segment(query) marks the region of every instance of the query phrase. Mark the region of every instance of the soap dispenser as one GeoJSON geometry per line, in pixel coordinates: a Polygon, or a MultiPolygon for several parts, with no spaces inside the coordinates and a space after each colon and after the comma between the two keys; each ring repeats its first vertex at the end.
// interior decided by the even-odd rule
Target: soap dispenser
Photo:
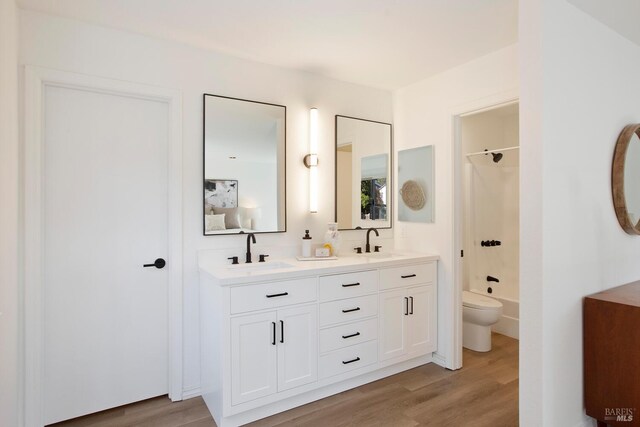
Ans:
{"type": "Polygon", "coordinates": [[[309,234],[309,230],[305,230],[305,234],[302,239],[303,240],[302,245],[302,257],[307,258],[311,257],[311,253],[312,239],[310,235],[309,234]]]}

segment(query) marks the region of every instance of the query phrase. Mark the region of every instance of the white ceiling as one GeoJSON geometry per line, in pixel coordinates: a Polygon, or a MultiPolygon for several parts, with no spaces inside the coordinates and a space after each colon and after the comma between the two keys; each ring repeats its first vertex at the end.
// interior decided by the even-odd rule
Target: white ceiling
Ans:
{"type": "Polygon", "coordinates": [[[569,2],[633,42],[640,45],[640,25],[638,25],[638,16],[640,16],[640,1],[636,0],[617,0],[613,1],[593,0],[568,0],[569,2]]]}
{"type": "Polygon", "coordinates": [[[319,74],[338,79],[386,89],[402,87],[517,42],[517,0],[188,0],[18,0],[20,7],[186,43],[262,62],[319,74]]]}

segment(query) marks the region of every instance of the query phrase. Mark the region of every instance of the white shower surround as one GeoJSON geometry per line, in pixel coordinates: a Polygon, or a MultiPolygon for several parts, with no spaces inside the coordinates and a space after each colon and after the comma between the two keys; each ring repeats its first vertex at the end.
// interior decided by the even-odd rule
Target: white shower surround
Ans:
{"type": "Polygon", "coordinates": [[[519,202],[518,192],[519,170],[517,166],[501,166],[497,164],[477,166],[473,164],[467,164],[465,170],[470,188],[467,206],[471,207],[469,217],[467,256],[468,267],[465,272],[465,289],[499,300],[503,305],[503,314],[499,322],[492,327],[493,331],[518,339],[519,299],[519,214],[518,210],[519,202]],[[483,240],[500,240],[502,245],[493,247],[482,247],[479,243],[483,240]],[[499,278],[500,283],[491,283],[492,293],[487,292],[488,284],[485,278],[489,275],[499,278]]]}
{"type": "MultiPolygon", "coordinates": [[[[499,322],[492,327],[493,331],[518,339],[519,321],[519,150],[504,151],[502,160],[496,164],[491,156],[476,156],[467,158],[464,168],[464,233],[465,261],[463,269],[463,285],[464,289],[499,300],[503,305],[503,314],[499,322]],[[482,240],[501,240],[501,246],[481,247],[482,240]],[[485,278],[490,275],[500,279],[499,283],[488,283],[485,278]],[[487,292],[490,285],[493,293],[487,292]]],[[[486,149],[491,150],[518,145],[518,114],[500,114],[494,111],[463,118],[463,153],[477,152],[486,149]]]]}

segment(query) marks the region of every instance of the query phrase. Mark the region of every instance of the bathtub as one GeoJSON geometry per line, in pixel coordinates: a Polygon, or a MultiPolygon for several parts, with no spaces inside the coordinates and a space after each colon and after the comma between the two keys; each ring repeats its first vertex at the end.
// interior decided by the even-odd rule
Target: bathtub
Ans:
{"type": "Polygon", "coordinates": [[[499,301],[503,304],[503,313],[499,321],[492,327],[492,331],[508,336],[515,339],[519,339],[519,301],[510,298],[504,297],[494,294],[490,294],[485,291],[477,289],[471,289],[471,292],[490,297],[499,301]]]}

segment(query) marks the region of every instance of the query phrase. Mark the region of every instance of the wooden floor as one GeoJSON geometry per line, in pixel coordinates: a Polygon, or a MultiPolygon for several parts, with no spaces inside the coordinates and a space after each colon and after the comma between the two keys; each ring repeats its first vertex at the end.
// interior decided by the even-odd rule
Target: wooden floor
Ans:
{"type": "MultiPolygon", "coordinates": [[[[328,427],[351,426],[438,426],[509,427],[518,425],[518,341],[494,333],[492,351],[488,353],[477,353],[464,349],[463,370],[449,371],[432,363],[296,408],[250,424],[254,427],[279,426],[309,426],[328,427]]],[[[173,404],[164,396],[58,424],[55,427],[124,427],[133,426],[166,427],[214,427],[215,423],[200,397],[173,404]]]]}

